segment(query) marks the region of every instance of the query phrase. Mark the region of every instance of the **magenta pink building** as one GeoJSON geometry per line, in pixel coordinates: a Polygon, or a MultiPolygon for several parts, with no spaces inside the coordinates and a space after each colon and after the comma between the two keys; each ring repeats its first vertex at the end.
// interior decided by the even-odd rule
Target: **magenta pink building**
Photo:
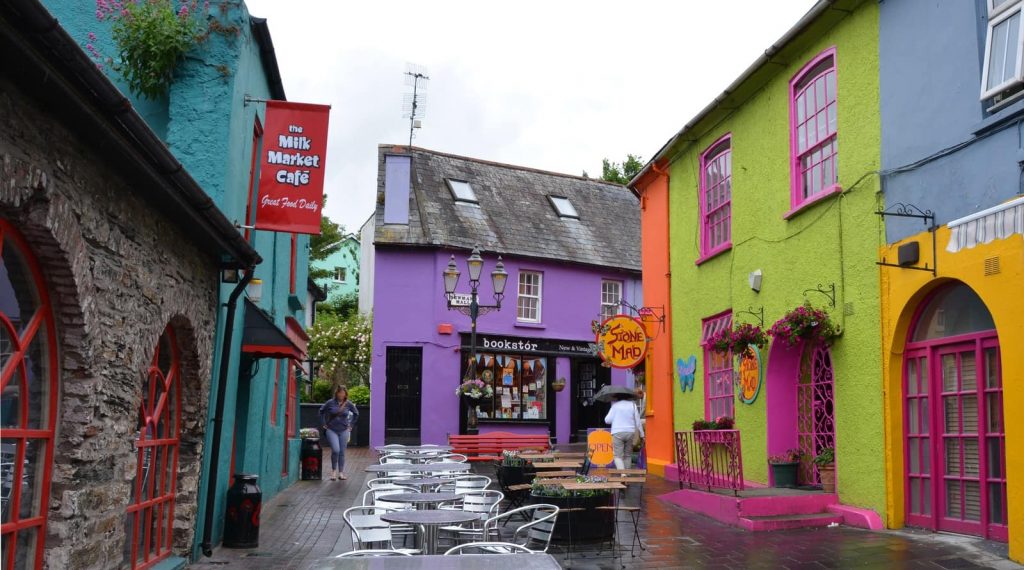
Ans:
{"type": "Polygon", "coordinates": [[[373,349],[371,379],[371,446],[387,443],[441,443],[449,434],[466,433],[467,414],[455,392],[471,359],[469,317],[448,308],[441,275],[453,254],[463,275],[456,292],[469,294],[465,260],[474,246],[479,246],[485,261],[480,288],[480,303],[495,303],[489,275],[500,254],[509,276],[501,309],[478,318],[477,371],[494,389],[494,398],[479,407],[477,416],[479,432],[547,433],[566,444],[591,427],[601,427],[608,405],[593,401],[593,395],[605,384],[633,385],[631,372],[602,367],[595,350],[592,322],[640,304],[639,205],[635,196],[622,186],[591,179],[484,161],[405,146],[379,147],[378,207],[373,221],[374,253],[363,261],[363,272],[373,272],[373,349]]]}

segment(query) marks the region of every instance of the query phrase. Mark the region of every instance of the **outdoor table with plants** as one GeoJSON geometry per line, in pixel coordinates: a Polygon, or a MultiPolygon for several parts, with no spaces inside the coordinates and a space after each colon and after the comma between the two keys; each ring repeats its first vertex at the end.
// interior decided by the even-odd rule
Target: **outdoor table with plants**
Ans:
{"type": "Polygon", "coordinates": [[[612,506],[614,499],[612,495],[613,486],[622,486],[614,483],[609,483],[608,478],[596,476],[578,476],[574,479],[561,479],[551,482],[539,480],[534,483],[531,490],[531,502],[551,504],[567,511],[557,518],[552,539],[558,541],[568,540],[570,527],[573,541],[583,541],[609,538],[614,530],[614,511],[607,509],[601,510],[597,508],[612,506]],[[576,485],[595,488],[570,489],[565,487],[576,485]]]}

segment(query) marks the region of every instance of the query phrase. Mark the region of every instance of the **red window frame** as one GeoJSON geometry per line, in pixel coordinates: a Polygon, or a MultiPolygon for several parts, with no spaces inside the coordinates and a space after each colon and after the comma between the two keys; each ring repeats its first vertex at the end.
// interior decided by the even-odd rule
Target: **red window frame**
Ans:
{"type": "Polygon", "coordinates": [[[731,328],[732,322],[732,309],[710,316],[702,320],[702,344],[704,351],[705,407],[705,419],[710,421],[722,416],[735,417],[735,404],[733,379],[733,360],[731,352],[723,354],[711,350],[707,340],[716,332],[725,328],[731,328]]]}
{"type": "Polygon", "coordinates": [[[175,333],[171,326],[167,326],[157,344],[148,373],[148,378],[139,408],[140,424],[136,447],[138,451],[136,475],[132,484],[133,494],[127,510],[126,531],[131,568],[150,568],[171,554],[180,440],[181,406],[180,355],[175,333]],[[166,369],[161,366],[161,356],[167,356],[166,369]]]}
{"type": "Polygon", "coordinates": [[[281,360],[279,359],[275,361],[275,366],[272,399],[272,405],[270,410],[269,419],[271,425],[277,425],[279,391],[281,370],[281,360]]]}
{"type": "Polygon", "coordinates": [[[252,231],[251,226],[254,226],[255,222],[253,211],[253,207],[257,197],[257,174],[260,145],[263,133],[263,128],[258,116],[255,116],[254,121],[251,155],[249,186],[247,194],[247,201],[245,219],[244,225],[249,227],[245,228],[244,233],[245,240],[251,242],[252,231]]]}
{"type": "Polygon", "coordinates": [[[700,158],[701,255],[697,264],[731,248],[731,134],[726,134],[710,145],[700,158]]]}
{"type": "Polygon", "coordinates": [[[806,206],[841,191],[838,181],[838,112],[836,51],[834,47],[822,52],[809,61],[791,80],[789,98],[790,112],[791,166],[791,209],[784,217],[788,218],[806,206]]]}
{"type": "Polygon", "coordinates": [[[24,325],[20,333],[11,316],[0,311],[0,323],[10,343],[10,353],[0,375],[0,392],[6,393],[9,386],[20,391],[18,425],[3,428],[3,440],[14,440],[12,483],[5,508],[9,511],[8,520],[0,526],[3,543],[3,569],[13,570],[17,560],[19,568],[42,568],[53,458],[53,446],[57,412],[59,380],[58,355],[53,311],[41,268],[24,237],[7,221],[0,218],[0,253],[6,248],[13,248],[25,263],[29,273],[27,285],[33,288],[38,305],[28,320],[19,319],[24,325]],[[37,380],[46,384],[47,396],[40,404],[39,426],[30,425],[28,392],[29,376],[25,366],[25,358],[37,339],[45,344],[44,374],[37,380]],[[32,475],[39,479],[38,496],[24,516],[21,502],[26,493],[25,482],[32,475]],[[33,443],[43,447],[43,453],[38,455],[40,462],[30,466],[35,471],[30,475],[25,472],[26,448],[33,443]],[[28,556],[18,562],[19,549],[30,549],[28,556]],[[27,543],[18,544],[23,537],[27,543]]]}

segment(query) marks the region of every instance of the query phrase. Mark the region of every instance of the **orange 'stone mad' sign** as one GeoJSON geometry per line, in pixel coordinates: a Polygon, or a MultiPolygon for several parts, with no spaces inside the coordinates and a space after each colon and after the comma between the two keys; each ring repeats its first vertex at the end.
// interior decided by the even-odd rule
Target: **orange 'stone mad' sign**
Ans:
{"type": "Polygon", "coordinates": [[[607,319],[602,323],[596,337],[598,352],[605,363],[614,368],[632,368],[641,362],[645,357],[648,345],[647,334],[643,323],[639,319],[626,315],[619,314],[607,319]]]}

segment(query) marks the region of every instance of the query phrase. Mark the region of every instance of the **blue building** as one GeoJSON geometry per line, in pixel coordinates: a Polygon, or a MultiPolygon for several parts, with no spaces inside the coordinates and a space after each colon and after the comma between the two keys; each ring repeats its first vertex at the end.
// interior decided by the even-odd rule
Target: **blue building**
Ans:
{"type": "Polygon", "coordinates": [[[330,274],[326,277],[315,279],[316,284],[326,292],[328,302],[333,302],[342,297],[349,295],[358,295],[360,288],[360,268],[361,246],[359,238],[353,234],[348,234],[337,245],[339,249],[323,260],[316,260],[311,262],[312,267],[326,271],[330,274]]]}
{"type": "Polygon", "coordinates": [[[1024,342],[1024,305],[1020,300],[1024,275],[1024,150],[1021,139],[1024,99],[1022,0],[981,0],[952,2],[880,1],[879,61],[883,197],[880,247],[884,369],[887,418],[887,475],[891,526],[909,525],[1009,541],[1011,558],[1024,558],[1024,487],[1018,483],[1024,471],[1024,457],[1010,452],[1024,434],[1024,418],[1011,412],[1024,403],[1024,386],[1012,380],[1024,378],[1024,359],[1018,349],[1024,342]]]}
{"type": "MultiPolygon", "coordinates": [[[[133,95],[120,75],[109,64],[101,68],[126,97],[124,117],[139,117],[201,187],[207,198],[197,209],[214,208],[263,259],[249,270],[223,270],[218,283],[208,282],[218,299],[210,345],[197,353],[209,375],[202,379],[202,403],[185,402],[203,412],[196,422],[182,422],[180,440],[194,442],[200,465],[195,471],[178,475],[178,489],[167,489],[175,508],[173,548],[148,551],[144,544],[135,560],[109,560],[106,567],[151,567],[155,562],[194,559],[221,542],[225,521],[226,494],[234,473],[258,474],[265,502],[298,479],[298,427],[297,372],[304,364],[309,293],[308,266],[309,237],[302,235],[253,230],[265,99],[286,100],[267,21],[252,16],[243,2],[214,3],[207,14],[199,15],[200,28],[210,31],[179,64],[167,94],[154,100],[133,95]]],[[[78,59],[91,50],[104,56],[116,54],[109,22],[98,21],[94,6],[75,0],[43,0],[44,5],[81,49],[78,59]]],[[[123,530],[128,540],[142,532],[129,522],[123,530]]],[[[173,281],[176,275],[168,274],[159,278],[173,281]]],[[[128,504],[145,499],[133,497],[128,504]]]]}

